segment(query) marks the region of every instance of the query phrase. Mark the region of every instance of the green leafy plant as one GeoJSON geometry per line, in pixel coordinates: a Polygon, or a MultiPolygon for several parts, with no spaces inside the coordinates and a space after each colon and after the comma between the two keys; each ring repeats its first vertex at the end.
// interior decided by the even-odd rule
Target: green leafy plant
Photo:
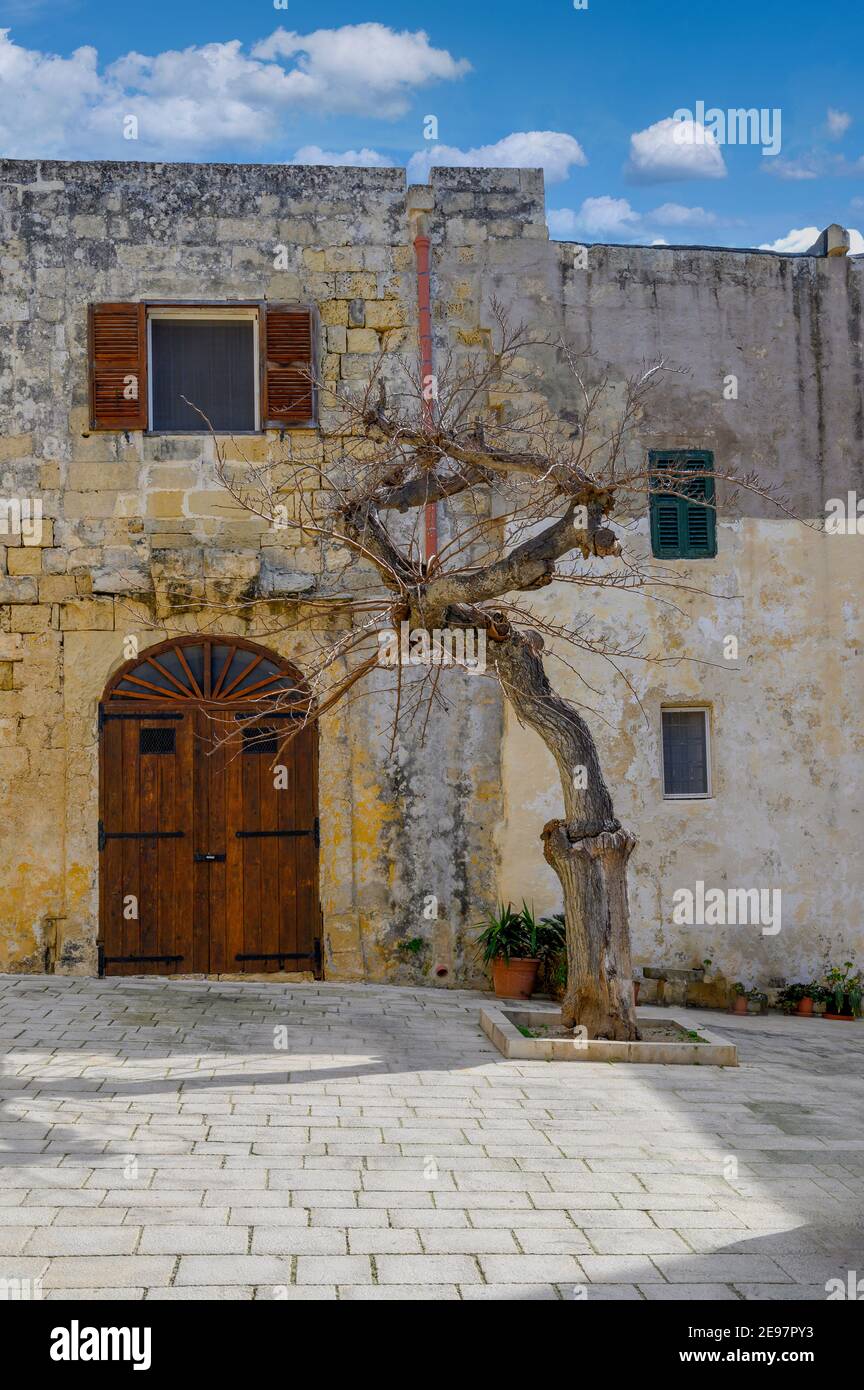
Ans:
{"type": "Polygon", "coordinates": [[[735,982],[733,985],[733,992],[739,996],[743,996],[747,994],[747,990],[742,982],[735,982]]]}
{"type": "Polygon", "coordinates": [[[540,925],[544,932],[541,940],[542,956],[542,978],[545,991],[557,997],[563,996],[567,980],[566,926],[563,912],[544,916],[540,925]]]}
{"type": "Polygon", "coordinates": [[[787,985],[780,991],[777,1001],[779,1006],[785,1011],[790,1012],[794,1010],[802,999],[809,998],[816,1002],[823,996],[824,992],[819,984],[795,982],[787,985]]]}
{"type": "Polygon", "coordinates": [[[754,986],[750,990],[746,991],[746,998],[752,1002],[762,1005],[767,1004],[768,995],[754,986]]]}
{"type": "Polygon", "coordinates": [[[486,965],[497,959],[508,961],[514,956],[518,958],[530,955],[527,929],[521,912],[515,912],[510,902],[506,906],[499,904],[494,912],[490,913],[477,940],[477,951],[486,965]]]}
{"type": "Polygon", "coordinates": [[[835,966],[828,969],[822,979],[823,996],[828,1004],[832,1007],[831,1011],[840,1014],[849,1012],[856,1017],[861,1015],[864,992],[864,979],[860,970],[852,974],[853,962],[847,961],[841,966],[835,966]]]}
{"type": "Polygon", "coordinates": [[[521,909],[517,912],[509,901],[506,907],[500,903],[495,912],[490,914],[476,943],[485,965],[498,958],[509,961],[512,956],[539,960],[546,978],[563,970],[562,985],[566,980],[566,932],[563,913],[537,919],[533,910],[524,899],[521,909]]]}
{"type": "Polygon", "coordinates": [[[397,943],[397,950],[401,953],[408,955],[419,956],[426,947],[428,943],[421,937],[415,937],[408,940],[404,940],[397,943]]]}

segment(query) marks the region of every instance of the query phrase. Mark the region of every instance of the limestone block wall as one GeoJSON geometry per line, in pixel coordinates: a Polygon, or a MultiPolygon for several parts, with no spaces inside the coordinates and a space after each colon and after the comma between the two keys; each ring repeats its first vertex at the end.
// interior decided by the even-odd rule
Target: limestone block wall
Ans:
{"type": "MultiPolygon", "coordinates": [[[[416,277],[404,170],[72,163],[0,162],[0,498],[39,500],[44,518],[40,537],[4,534],[0,570],[0,802],[4,827],[0,857],[0,969],[94,971],[97,920],[98,700],[131,635],[142,649],[176,631],[232,632],[256,638],[299,664],[343,621],[326,597],[367,589],[374,575],[342,548],[324,549],[292,528],[277,530],[233,503],[216,479],[214,444],[208,436],[91,433],[88,409],[87,307],[90,302],[141,300],[298,302],[316,309],[318,362],[326,382],[363,382],[380,348],[416,356],[416,277]]],[[[487,850],[495,815],[501,713],[494,690],[479,699],[455,681],[449,693],[454,723],[433,721],[423,747],[407,729],[391,765],[381,732],[388,696],[359,701],[322,721],[320,785],[325,969],[332,978],[413,978],[439,964],[442,985],[476,978],[475,964],[464,940],[494,873],[487,850]],[[396,948],[406,933],[427,943],[420,957],[407,957],[396,948]]],[[[287,448],[314,462],[327,446],[327,410],[318,431],[273,431],[241,441],[242,456],[255,466],[281,458],[287,448]]]]}
{"type": "MultiPolygon", "coordinates": [[[[576,247],[548,241],[539,171],[434,169],[428,186],[406,189],[405,171],[0,161],[0,497],[41,500],[42,534],[0,536],[0,969],[93,971],[97,915],[97,701],[131,634],[142,648],[175,631],[236,632],[264,643],[301,665],[318,638],[339,629],[339,611],[321,600],[368,586],[371,573],[341,550],[326,551],[232,506],[218,482],[209,438],[90,433],[87,403],[87,303],[128,299],[296,301],[316,307],[319,363],[327,381],[362,382],[378,349],[418,356],[414,234],[431,236],[435,352],[476,353],[489,341],[493,298],[519,319],[570,339],[609,371],[613,386],[656,356],[684,369],[659,384],[631,447],[707,447],[723,465],[758,470],[805,520],[822,516],[828,499],[864,489],[864,364],[861,343],[862,260],[684,248],[576,247]],[[738,376],[738,400],[723,398],[727,374],[738,376]]],[[[676,595],[677,609],[607,594],[593,611],[597,629],[625,647],[642,632],[655,661],[627,665],[635,695],[603,664],[587,660],[582,671],[595,696],[560,664],[552,668],[562,690],[587,706],[621,818],[640,836],[631,874],[635,953],[641,963],[693,964],[708,956],[731,977],[755,983],[810,975],[827,955],[864,955],[861,919],[862,654],[860,537],[823,537],[747,493],[733,509],[721,490],[717,559],[690,565],[700,592],[676,595]],[[697,700],[711,706],[714,795],[704,802],[663,800],[658,745],[662,705],[697,700]],[[783,930],[772,938],[745,928],[687,929],[671,922],[672,892],[700,881],[721,887],[782,887],[783,930]],[[738,636],[739,662],[723,660],[723,637],[738,636]]],[[[386,756],[393,694],[382,671],[371,692],[327,717],[321,728],[322,896],[325,970],[330,977],[476,982],[472,927],[497,896],[557,908],[557,888],[540,854],[539,829],[562,806],[555,772],[537,739],[514,724],[491,681],[450,676],[447,713],[399,736],[393,761],[386,756]],[[419,936],[425,949],[408,960],[398,941],[419,936]]],[[[522,393],[572,413],[572,385],[553,346],[538,355],[522,393]]],[[[246,458],[264,466],[289,445],[314,461],[327,447],[325,413],[321,431],[272,432],[242,441],[246,458]]],[[[566,619],[577,614],[572,586],[533,595],[532,602],[566,619]]],[[[647,502],[626,533],[636,553],[647,550],[647,502]]],[[[445,538],[455,518],[446,506],[439,521],[445,538]]]]}

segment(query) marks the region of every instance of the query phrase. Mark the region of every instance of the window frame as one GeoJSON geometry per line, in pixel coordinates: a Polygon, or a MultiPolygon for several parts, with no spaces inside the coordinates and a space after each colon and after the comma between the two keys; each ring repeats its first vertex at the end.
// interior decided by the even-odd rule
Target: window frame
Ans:
{"type": "MultiPolygon", "coordinates": [[[[648,478],[649,534],[652,558],[663,561],[715,559],[718,555],[715,465],[713,450],[679,448],[648,450],[648,478]],[[694,552],[690,550],[686,535],[687,508],[696,503],[691,503],[679,492],[670,494],[670,500],[678,504],[678,540],[677,555],[663,554],[660,544],[655,500],[663,497],[662,491],[652,488],[652,481],[659,472],[657,464],[667,461],[680,465],[692,461],[706,478],[706,491],[705,504],[706,518],[707,551],[694,552]],[[685,533],[682,537],[682,520],[685,533]]],[[[687,483],[679,479],[678,485],[681,490],[687,483]]]]}
{"type": "Polygon", "coordinates": [[[712,705],[700,702],[689,703],[663,704],[660,709],[660,764],[661,786],[663,799],[672,801],[693,800],[707,800],[713,798],[712,735],[712,705]],[[665,715],[676,713],[702,713],[704,718],[706,765],[706,790],[702,792],[667,792],[663,729],[663,719],[665,715]]]}
{"type": "Polygon", "coordinates": [[[262,370],[261,342],[262,306],[257,303],[158,303],[145,301],[147,370],[147,427],[145,435],[157,437],[193,437],[210,433],[203,422],[200,430],[183,430],[154,428],[153,389],[152,324],[154,320],[205,321],[253,321],[253,349],[254,425],[253,429],[221,430],[213,431],[217,436],[238,437],[256,436],[264,433],[262,418],[262,370]]]}

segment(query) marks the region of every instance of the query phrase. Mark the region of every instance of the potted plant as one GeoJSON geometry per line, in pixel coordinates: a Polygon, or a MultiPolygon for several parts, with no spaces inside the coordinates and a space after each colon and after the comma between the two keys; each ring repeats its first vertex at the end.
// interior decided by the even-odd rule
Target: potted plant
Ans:
{"type": "Polygon", "coordinates": [[[478,938],[477,947],[484,964],[491,967],[494,991],[498,998],[529,998],[535,989],[540,957],[530,952],[537,947],[536,936],[533,942],[522,913],[514,911],[512,904],[497,906],[496,912],[490,914],[478,938]]]}
{"type": "Polygon", "coordinates": [[[748,1008],[748,1012],[758,1013],[760,1014],[764,1011],[768,1001],[768,995],[754,986],[748,991],[746,996],[748,1008]]]}
{"type": "Polygon", "coordinates": [[[848,960],[841,966],[831,967],[826,973],[822,981],[827,1007],[823,1016],[827,1019],[841,1021],[853,1021],[861,1014],[862,998],[864,994],[864,983],[861,970],[851,974],[853,962],[848,960]]]}
{"type": "Polygon", "coordinates": [[[778,996],[778,1003],[785,1013],[795,1013],[799,1016],[812,1017],[814,1004],[820,997],[821,987],[814,983],[806,984],[797,982],[786,985],[778,996]]]}
{"type": "Polygon", "coordinates": [[[737,1014],[746,1014],[748,1011],[748,998],[746,989],[743,983],[737,981],[733,986],[734,996],[731,1011],[737,1014]]]}

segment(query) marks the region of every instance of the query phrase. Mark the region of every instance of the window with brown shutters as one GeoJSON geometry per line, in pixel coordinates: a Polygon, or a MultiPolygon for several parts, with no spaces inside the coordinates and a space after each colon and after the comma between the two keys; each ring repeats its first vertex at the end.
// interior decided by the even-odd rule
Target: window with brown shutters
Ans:
{"type": "Polygon", "coordinates": [[[313,316],[311,309],[283,304],[270,305],[145,303],[94,303],[89,310],[89,357],[91,429],[108,431],[147,430],[169,433],[207,433],[209,426],[221,433],[254,432],[268,428],[301,428],[315,425],[317,400],[314,383],[313,316]]]}
{"type": "Polygon", "coordinates": [[[90,416],[92,429],[115,431],[147,429],[147,376],[146,309],[143,303],[101,303],[91,305],[89,315],[90,416]]]}
{"type": "Polygon", "coordinates": [[[268,305],[265,312],[264,335],[264,374],[263,424],[265,428],[295,427],[314,423],[316,410],[315,389],[311,378],[313,370],[312,314],[309,310],[280,305],[268,305]]]}

